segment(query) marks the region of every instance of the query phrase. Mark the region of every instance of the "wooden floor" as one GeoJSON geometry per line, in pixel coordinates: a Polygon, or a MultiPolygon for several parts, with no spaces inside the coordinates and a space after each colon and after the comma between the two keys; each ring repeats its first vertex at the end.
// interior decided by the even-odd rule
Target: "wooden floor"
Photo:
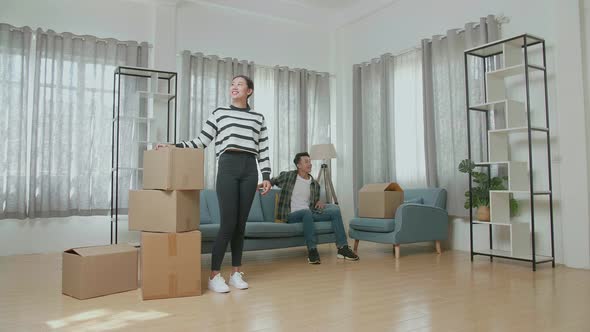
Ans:
{"type": "MultiPolygon", "coordinates": [[[[403,247],[401,260],[394,260],[391,246],[361,243],[359,250],[360,262],[337,261],[333,244],[320,246],[322,265],[306,264],[306,249],[299,248],[245,253],[244,266],[251,289],[244,291],[233,290],[228,294],[205,293],[199,297],[149,301],[141,301],[139,290],[82,301],[61,295],[61,256],[57,254],[0,257],[0,331],[6,331],[131,331],[136,330],[167,331],[335,331],[590,331],[590,271],[568,269],[560,266],[555,269],[543,264],[534,274],[528,264],[509,261],[490,262],[482,257],[471,263],[467,253],[449,251],[437,256],[432,247],[403,247]]],[[[207,276],[210,256],[203,256],[203,281],[207,276]]],[[[224,264],[223,273],[227,276],[228,266],[224,264]]]]}

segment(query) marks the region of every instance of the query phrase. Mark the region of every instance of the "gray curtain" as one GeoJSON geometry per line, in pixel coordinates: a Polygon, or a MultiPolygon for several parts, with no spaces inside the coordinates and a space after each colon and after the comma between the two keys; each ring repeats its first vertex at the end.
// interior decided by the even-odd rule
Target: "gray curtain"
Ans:
{"type": "MultiPolygon", "coordinates": [[[[273,175],[283,171],[294,168],[293,159],[296,153],[310,150],[312,144],[331,143],[330,136],[330,110],[329,77],[328,73],[319,73],[302,69],[294,69],[276,66],[274,70],[274,99],[275,103],[272,126],[272,142],[271,149],[273,169],[273,175]]],[[[319,162],[314,163],[314,173],[319,170],[319,162]]]]}
{"type": "MultiPolygon", "coordinates": [[[[431,40],[422,40],[423,58],[423,79],[425,135],[428,186],[446,188],[449,195],[447,204],[450,215],[463,216],[467,213],[463,206],[465,192],[468,186],[467,177],[457,170],[460,161],[467,158],[467,126],[465,88],[464,50],[499,39],[500,28],[494,15],[479,19],[479,24],[473,23],[466,24],[464,30],[448,30],[445,36],[433,36],[431,40]]],[[[472,121],[472,158],[477,161],[485,158],[485,118],[475,117],[472,121]]],[[[472,104],[484,102],[483,74],[480,70],[481,66],[470,65],[470,100],[472,104]]]]}
{"type": "MultiPolygon", "coordinates": [[[[36,33],[33,107],[29,178],[29,218],[40,217],[106,214],[110,206],[111,130],[112,122],[113,74],[117,65],[146,66],[148,58],[148,43],[123,42],[112,39],[99,39],[93,36],[79,36],[68,33],[56,33],[50,30],[46,32],[38,29],[36,33]]],[[[122,141],[127,143],[120,152],[123,166],[127,163],[137,163],[137,151],[145,147],[138,147],[134,138],[138,129],[135,123],[121,126],[122,141]]],[[[138,96],[132,92],[137,89],[136,83],[130,83],[124,87],[122,109],[131,114],[139,112],[138,96]]],[[[138,179],[137,169],[122,173],[119,182],[122,196],[127,196],[127,192],[138,179]]],[[[126,207],[126,200],[121,203],[126,207]]]]}
{"type": "MultiPolygon", "coordinates": [[[[229,91],[232,78],[241,74],[254,78],[254,63],[233,58],[221,58],[217,56],[206,56],[201,53],[192,53],[184,50],[181,55],[180,71],[179,112],[177,121],[178,139],[183,140],[193,139],[200,133],[203,125],[214,110],[219,107],[228,107],[231,103],[231,97],[229,91]]],[[[216,163],[215,148],[211,146],[205,150],[205,183],[207,188],[215,188],[216,170],[216,163]]],[[[249,101],[250,106],[254,109],[254,94],[249,101]]],[[[256,93],[256,81],[255,83],[255,95],[256,93]]]]}
{"type": "Polygon", "coordinates": [[[396,181],[406,188],[424,187],[426,183],[425,178],[423,101],[422,84],[422,56],[420,50],[414,49],[395,56],[386,54],[369,62],[353,66],[353,91],[354,179],[354,188],[356,193],[364,184],[383,182],[396,181]]]}
{"type": "Polygon", "coordinates": [[[355,162],[353,183],[355,194],[364,184],[384,182],[395,180],[395,137],[391,129],[395,127],[394,110],[394,57],[390,54],[385,54],[369,62],[353,66],[353,112],[354,122],[353,131],[354,139],[353,158],[355,162]]]}
{"type": "Polygon", "coordinates": [[[27,135],[27,124],[30,117],[28,112],[30,55],[32,36],[32,31],[29,27],[18,28],[5,24],[0,24],[0,136],[2,140],[0,147],[0,218],[25,218],[26,211],[27,148],[28,144],[27,135]]]}

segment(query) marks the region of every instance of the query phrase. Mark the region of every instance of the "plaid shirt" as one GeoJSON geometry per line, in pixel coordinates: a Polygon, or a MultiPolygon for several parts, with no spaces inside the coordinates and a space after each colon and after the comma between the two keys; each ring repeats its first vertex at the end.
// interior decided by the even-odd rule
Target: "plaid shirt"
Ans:
{"type": "MultiPolygon", "coordinates": [[[[279,195],[278,207],[278,211],[275,212],[276,220],[278,222],[286,222],[291,211],[291,200],[297,177],[297,171],[284,171],[286,172],[281,172],[279,176],[271,179],[271,184],[281,188],[281,191],[279,195]]],[[[315,204],[319,201],[320,195],[320,186],[318,182],[314,180],[310,174],[311,179],[310,190],[310,210],[315,211],[315,204]]]]}

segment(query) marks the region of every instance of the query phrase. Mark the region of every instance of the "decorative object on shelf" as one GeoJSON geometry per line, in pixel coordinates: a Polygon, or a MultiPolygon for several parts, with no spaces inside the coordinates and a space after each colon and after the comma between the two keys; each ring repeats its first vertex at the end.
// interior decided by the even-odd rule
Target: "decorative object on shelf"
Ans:
{"type": "Polygon", "coordinates": [[[316,180],[320,183],[320,186],[324,188],[326,193],[326,203],[338,204],[338,200],[334,189],[329,168],[327,162],[328,160],[336,158],[336,151],[334,145],[330,143],[331,144],[320,144],[312,145],[311,149],[310,154],[312,160],[322,160],[322,164],[316,180]],[[322,179],[324,180],[324,184],[322,186],[322,179]]]}
{"type": "Polygon", "coordinates": [[[492,261],[495,257],[530,262],[534,272],[539,263],[551,263],[555,267],[553,203],[551,168],[551,144],[550,140],[546,50],[545,40],[529,34],[522,34],[465,50],[464,54],[468,159],[460,164],[460,170],[469,176],[466,206],[469,211],[471,261],[477,255],[489,257],[492,261]],[[540,253],[537,247],[539,234],[534,231],[540,218],[540,206],[549,207],[548,215],[550,234],[550,255],[540,253]],[[518,207],[512,195],[516,194],[528,197],[528,211],[529,221],[525,221],[524,215],[517,220],[511,217],[518,207]],[[482,224],[488,226],[489,250],[473,244],[482,237],[474,237],[474,226],[482,224]],[[509,231],[509,250],[494,249],[494,232],[501,229],[509,231]],[[485,160],[473,162],[473,155],[479,155],[473,148],[473,135],[482,137],[485,160]],[[546,167],[532,156],[539,151],[541,143],[546,150],[546,167]],[[507,177],[491,177],[493,167],[506,167],[507,177]],[[514,154],[514,146],[526,153],[527,160],[518,160],[518,154],[514,154]],[[479,121],[486,130],[486,136],[475,128],[472,121],[479,121]],[[486,209],[478,209],[475,221],[473,207],[481,208],[489,205],[489,221],[481,221],[487,217],[486,209]],[[479,95],[484,98],[471,104],[469,99],[479,95]],[[541,205],[535,200],[547,197],[547,205],[541,205]],[[534,179],[546,178],[542,185],[534,179]],[[471,90],[471,82],[476,87],[476,91],[471,90]],[[475,172],[474,168],[481,168],[483,172],[475,172]]]}
{"type": "MultiPolygon", "coordinates": [[[[497,191],[509,189],[505,185],[508,181],[508,176],[502,177],[491,177],[485,173],[475,171],[476,164],[468,159],[465,159],[460,163],[458,168],[460,172],[471,175],[473,182],[478,185],[471,188],[471,196],[469,190],[465,192],[466,201],[464,207],[467,209],[478,208],[477,213],[477,219],[481,221],[490,221],[490,191],[497,191]]],[[[510,216],[514,216],[518,211],[518,202],[511,196],[509,200],[510,204],[510,216]]]]}
{"type": "Polygon", "coordinates": [[[489,206],[479,206],[477,209],[476,215],[478,220],[482,221],[486,221],[489,222],[490,220],[490,210],[489,206]]]}

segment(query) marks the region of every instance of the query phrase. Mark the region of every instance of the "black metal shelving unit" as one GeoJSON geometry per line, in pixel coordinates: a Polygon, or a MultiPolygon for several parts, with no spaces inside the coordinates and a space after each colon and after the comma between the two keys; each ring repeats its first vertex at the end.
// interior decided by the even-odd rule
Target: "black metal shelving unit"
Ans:
{"type": "MultiPolygon", "coordinates": [[[[529,262],[532,266],[532,270],[536,271],[537,265],[543,263],[551,263],[555,268],[553,194],[551,168],[551,148],[549,124],[549,109],[547,91],[546,47],[544,39],[528,34],[523,34],[469,49],[464,52],[467,125],[468,145],[468,158],[472,161],[471,118],[473,112],[485,114],[486,130],[490,133],[490,105],[504,102],[490,98],[488,90],[494,82],[488,82],[488,75],[496,73],[506,74],[506,77],[521,75],[524,79],[526,119],[526,125],[519,128],[505,128],[506,136],[515,132],[526,133],[528,144],[528,190],[519,192],[529,194],[530,206],[530,255],[515,255],[509,251],[501,251],[493,249],[493,230],[494,222],[493,217],[489,225],[489,250],[474,250],[474,243],[473,228],[475,224],[486,224],[473,219],[473,209],[470,209],[470,242],[471,262],[476,255],[487,256],[492,261],[494,257],[529,262]],[[551,256],[536,255],[537,247],[535,241],[535,196],[548,196],[549,202],[550,236],[551,256]],[[541,190],[534,187],[533,162],[533,134],[543,134],[546,140],[547,162],[548,190],[541,190]],[[543,78],[545,121],[545,127],[536,127],[531,125],[531,71],[542,72],[543,78]],[[470,105],[469,70],[471,56],[479,60],[473,61],[483,68],[483,83],[485,103],[477,106],[470,105]],[[542,56],[542,65],[531,64],[530,55],[534,51],[542,56]],[[491,64],[498,64],[498,57],[504,60],[502,64],[503,68],[491,70],[491,64]],[[508,63],[510,58],[512,62],[520,56],[519,63],[508,63]]],[[[490,161],[490,137],[486,136],[485,148],[487,161],[476,163],[477,167],[484,168],[490,177],[492,165],[502,163],[490,161]]],[[[471,174],[469,177],[469,183],[470,199],[473,187],[471,174]]],[[[505,108],[507,117],[507,105],[505,108]]],[[[510,161],[505,162],[509,166],[510,161]]],[[[512,193],[509,189],[506,193],[512,193]]],[[[508,103],[508,98],[504,101],[508,103]]]]}
{"type": "MultiPolygon", "coordinates": [[[[139,91],[135,91],[138,95],[137,100],[139,104],[142,96],[148,99],[158,98],[167,102],[167,119],[166,142],[172,143],[176,143],[177,99],[177,84],[178,80],[176,72],[164,71],[140,67],[122,66],[115,68],[113,84],[114,94],[113,94],[112,149],[111,178],[111,199],[110,218],[111,244],[118,243],[118,229],[119,219],[122,217],[119,212],[120,210],[119,184],[120,174],[119,172],[122,168],[120,164],[120,146],[123,144],[132,144],[138,142],[122,142],[120,134],[120,123],[122,120],[142,122],[149,126],[150,120],[147,116],[145,117],[121,115],[122,104],[121,99],[122,93],[121,86],[127,79],[144,80],[156,80],[150,83],[160,87],[163,81],[167,92],[139,91]]],[[[149,136],[143,143],[147,145],[159,142],[149,142],[149,136]]],[[[137,171],[142,169],[133,167],[129,169],[137,171]]]]}

